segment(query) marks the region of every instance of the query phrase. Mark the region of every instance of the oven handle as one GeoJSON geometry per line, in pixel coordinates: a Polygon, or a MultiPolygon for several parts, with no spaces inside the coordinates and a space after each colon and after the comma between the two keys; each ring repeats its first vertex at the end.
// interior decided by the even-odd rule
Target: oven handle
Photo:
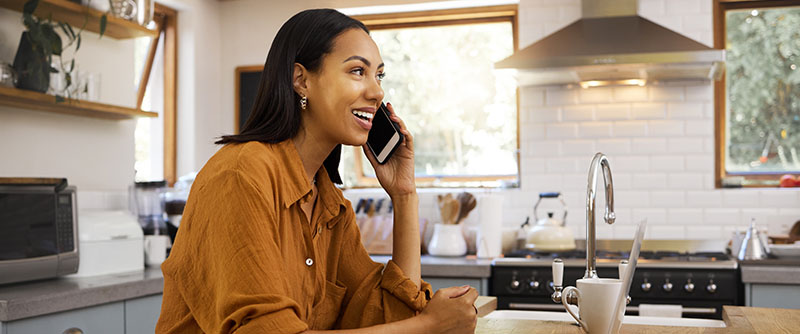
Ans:
{"type": "MultiPolygon", "coordinates": [[[[564,310],[563,305],[551,304],[520,303],[509,303],[509,308],[513,310],[525,310],[548,311],[560,311],[564,310]]],[[[684,314],[707,314],[712,315],[717,313],[717,309],[712,307],[713,308],[702,308],[684,307],[682,310],[684,314]]],[[[639,310],[639,306],[626,306],[626,312],[634,312],[638,314],[639,310]]]]}

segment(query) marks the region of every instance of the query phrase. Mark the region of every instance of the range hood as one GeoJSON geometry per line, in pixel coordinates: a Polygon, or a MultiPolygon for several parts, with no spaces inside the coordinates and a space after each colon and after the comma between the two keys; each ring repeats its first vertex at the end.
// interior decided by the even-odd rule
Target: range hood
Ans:
{"type": "Polygon", "coordinates": [[[510,68],[519,70],[517,77],[519,85],[562,85],[579,84],[584,87],[608,85],[630,85],[661,84],[675,82],[719,80],[724,70],[724,51],[711,48],[637,15],[637,0],[582,0],[583,15],[581,19],[496,63],[495,68],[510,68]]]}

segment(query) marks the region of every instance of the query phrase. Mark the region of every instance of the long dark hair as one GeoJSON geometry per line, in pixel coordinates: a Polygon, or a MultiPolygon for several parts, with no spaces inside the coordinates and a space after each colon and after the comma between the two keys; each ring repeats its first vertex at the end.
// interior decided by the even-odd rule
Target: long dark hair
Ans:
{"type": "MultiPolygon", "coordinates": [[[[272,43],[263,69],[255,102],[248,118],[239,134],[222,136],[215,144],[239,143],[251,141],[257,141],[269,143],[277,143],[294,137],[299,130],[301,122],[300,96],[293,90],[293,80],[294,64],[299,63],[312,72],[317,71],[321,65],[323,56],[331,51],[334,39],[343,32],[350,29],[362,29],[369,34],[369,30],[360,22],[333,9],[313,9],[300,12],[289,19],[279,30],[272,43]]],[[[338,169],[341,153],[341,143],[334,148],[323,164],[333,183],[342,184],[338,169]]]]}

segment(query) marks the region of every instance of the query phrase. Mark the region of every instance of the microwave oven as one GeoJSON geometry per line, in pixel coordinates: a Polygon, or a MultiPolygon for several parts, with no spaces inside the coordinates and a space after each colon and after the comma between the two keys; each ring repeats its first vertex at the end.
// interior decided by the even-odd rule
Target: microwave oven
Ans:
{"type": "Polygon", "coordinates": [[[78,269],[79,261],[76,187],[67,185],[67,180],[62,178],[0,178],[0,284],[42,279],[75,273],[78,269]]]}

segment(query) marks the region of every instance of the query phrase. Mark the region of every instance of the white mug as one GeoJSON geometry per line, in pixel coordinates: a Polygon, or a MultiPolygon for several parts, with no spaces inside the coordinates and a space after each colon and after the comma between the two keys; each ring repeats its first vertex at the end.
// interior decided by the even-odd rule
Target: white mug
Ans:
{"type": "Polygon", "coordinates": [[[563,289],[562,296],[562,303],[572,317],[576,319],[582,328],[589,334],[618,334],[620,329],[622,317],[625,311],[624,305],[620,305],[618,314],[613,314],[619,298],[622,281],[618,279],[592,278],[594,279],[580,279],[576,281],[577,288],[570,286],[563,289]],[[572,311],[567,302],[569,294],[575,294],[578,298],[578,307],[580,316],[578,316],[572,311]]]}
{"type": "Polygon", "coordinates": [[[171,243],[170,241],[170,237],[166,235],[145,235],[144,240],[145,262],[146,266],[159,266],[166,258],[166,252],[171,243]]]}

